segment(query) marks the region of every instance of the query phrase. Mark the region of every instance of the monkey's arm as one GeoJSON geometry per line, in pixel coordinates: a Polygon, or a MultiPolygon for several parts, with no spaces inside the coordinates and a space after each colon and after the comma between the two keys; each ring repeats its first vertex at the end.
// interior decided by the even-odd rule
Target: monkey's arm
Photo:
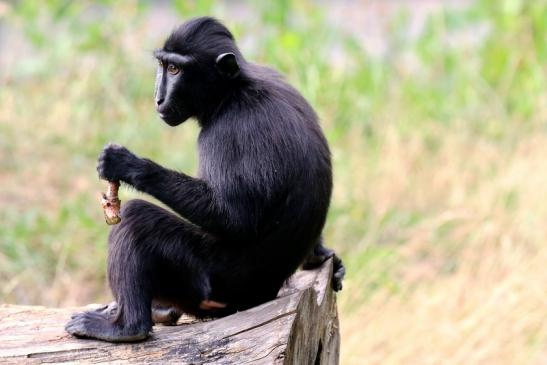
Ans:
{"type": "Polygon", "coordinates": [[[213,198],[213,191],[205,181],[191,177],[185,174],[167,169],[150,160],[138,157],[124,147],[116,144],[108,144],[99,156],[97,170],[100,177],[110,180],[119,180],[135,188],[156,198],[168,206],[187,220],[213,233],[221,233],[227,225],[220,226],[221,217],[226,217],[221,212],[213,198]]]}

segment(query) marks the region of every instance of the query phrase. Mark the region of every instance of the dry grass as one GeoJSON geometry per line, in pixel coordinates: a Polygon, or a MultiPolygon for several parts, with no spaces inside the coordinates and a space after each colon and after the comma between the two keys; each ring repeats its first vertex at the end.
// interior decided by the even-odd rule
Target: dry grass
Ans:
{"type": "MultiPolygon", "coordinates": [[[[396,275],[399,289],[396,293],[388,288],[378,290],[356,311],[350,310],[353,305],[351,295],[342,295],[342,364],[544,364],[547,360],[547,271],[545,267],[547,260],[546,232],[544,219],[547,215],[547,136],[523,138],[514,148],[504,148],[498,144],[458,137],[458,132],[447,134],[438,153],[431,159],[417,138],[400,139],[389,131],[383,150],[382,171],[375,177],[368,176],[366,188],[377,203],[374,209],[380,212],[394,208],[428,209],[422,222],[401,233],[406,244],[394,248],[400,260],[396,275]],[[427,158],[427,164],[419,163],[422,158],[427,158]]],[[[347,282],[346,291],[352,292],[367,284],[366,271],[363,276],[347,282]]]]}

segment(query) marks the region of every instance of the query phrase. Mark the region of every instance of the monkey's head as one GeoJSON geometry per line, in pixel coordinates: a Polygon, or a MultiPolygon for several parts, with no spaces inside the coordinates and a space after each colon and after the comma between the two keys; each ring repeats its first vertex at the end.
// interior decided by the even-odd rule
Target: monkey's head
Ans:
{"type": "Polygon", "coordinates": [[[228,91],[235,83],[240,75],[240,66],[245,62],[235,43],[233,36],[227,28],[216,20],[209,17],[203,17],[188,21],[175,30],[167,39],[162,49],[155,50],[154,54],[158,62],[155,87],[155,99],[157,112],[164,121],[171,126],[179,125],[190,117],[200,118],[213,111],[228,91]]]}

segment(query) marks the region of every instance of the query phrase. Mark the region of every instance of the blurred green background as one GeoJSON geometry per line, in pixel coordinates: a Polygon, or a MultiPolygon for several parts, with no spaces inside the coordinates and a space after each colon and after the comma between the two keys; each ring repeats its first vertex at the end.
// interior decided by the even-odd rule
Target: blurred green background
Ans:
{"type": "MultiPolygon", "coordinates": [[[[279,68],[316,108],[332,149],[335,171],[335,189],[324,238],[344,258],[348,272],[344,290],[338,295],[342,337],[342,364],[547,364],[547,0],[385,1],[134,1],[0,0],[0,302],[57,306],[105,302],[111,299],[105,282],[106,238],[108,231],[97,199],[105,184],[96,177],[95,160],[103,145],[110,141],[123,144],[136,153],[185,172],[196,173],[196,125],[192,121],[172,130],[155,115],[153,101],[155,62],[151,53],[177,24],[192,16],[215,15],[232,29],[247,59],[279,68]]],[[[122,201],[140,195],[136,191],[121,189],[122,201]]]]}

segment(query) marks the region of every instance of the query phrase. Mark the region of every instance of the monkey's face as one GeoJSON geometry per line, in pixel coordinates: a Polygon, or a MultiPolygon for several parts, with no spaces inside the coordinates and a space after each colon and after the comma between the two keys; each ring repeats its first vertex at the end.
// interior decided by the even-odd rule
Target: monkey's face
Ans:
{"type": "Polygon", "coordinates": [[[197,55],[196,57],[184,55],[164,50],[159,50],[155,52],[158,63],[156,75],[155,94],[156,109],[162,119],[170,126],[175,126],[180,124],[191,117],[201,117],[211,112],[222,98],[229,81],[235,79],[239,74],[239,66],[234,53],[223,53],[212,57],[210,61],[205,57],[197,55]]]}
{"type": "Polygon", "coordinates": [[[158,65],[156,73],[155,92],[155,99],[156,109],[159,115],[168,125],[173,126],[179,125],[193,115],[191,101],[186,95],[186,90],[190,87],[187,84],[188,78],[186,74],[189,70],[185,67],[189,64],[189,58],[173,53],[159,51],[155,53],[158,60],[158,65]]]}

